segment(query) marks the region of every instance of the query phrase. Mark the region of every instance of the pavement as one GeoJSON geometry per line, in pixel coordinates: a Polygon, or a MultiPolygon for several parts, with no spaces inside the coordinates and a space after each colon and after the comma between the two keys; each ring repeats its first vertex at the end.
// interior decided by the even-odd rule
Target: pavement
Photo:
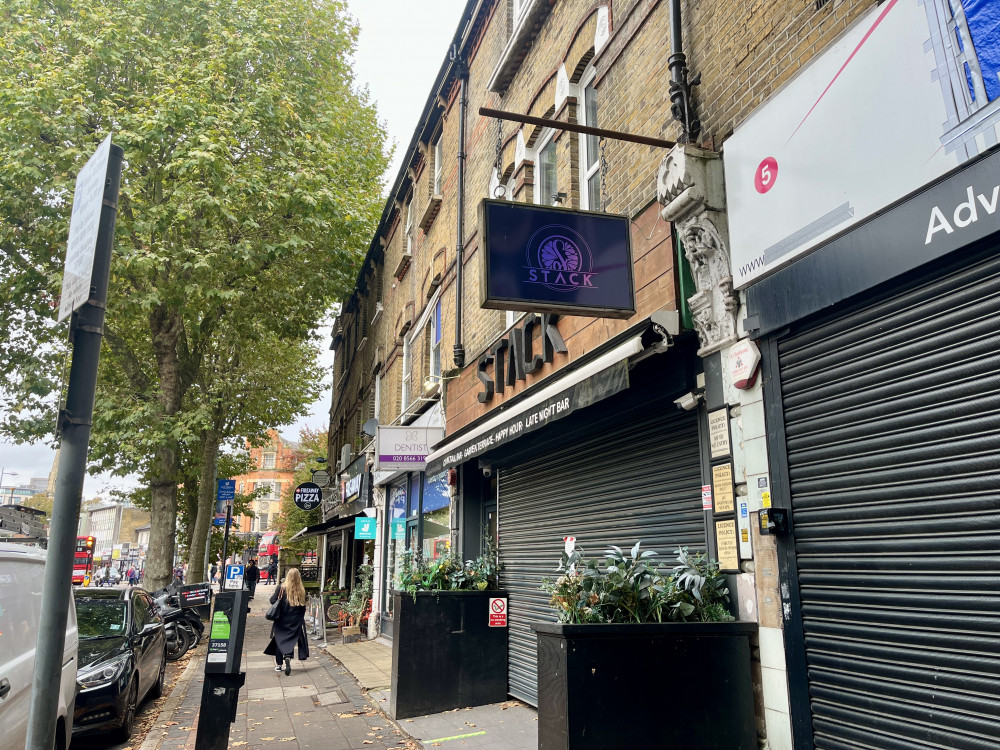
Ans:
{"type": "MultiPolygon", "coordinates": [[[[270,638],[270,623],[264,617],[272,587],[261,586],[248,614],[242,667],[246,674],[246,684],[240,692],[236,721],[231,728],[228,747],[249,750],[276,748],[283,750],[382,750],[406,748],[490,748],[494,750],[529,750],[537,747],[537,724],[535,710],[517,701],[446,712],[395,722],[386,715],[391,674],[391,648],[379,641],[364,641],[345,645],[332,629],[324,650],[321,641],[310,637],[310,656],[306,661],[293,660],[290,676],[275,672],[273,658],[262,653],[270,638]]],[[[194,750],[204,676],[206,642],[202,643],[164,705],[160,715],[139,750],[194,750]]]]}

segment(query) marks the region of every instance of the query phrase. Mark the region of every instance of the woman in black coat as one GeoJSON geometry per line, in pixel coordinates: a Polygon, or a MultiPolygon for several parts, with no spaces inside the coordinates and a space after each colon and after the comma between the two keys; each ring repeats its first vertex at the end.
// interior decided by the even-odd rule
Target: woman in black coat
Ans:
{"type": "Polygon", "coordinates": [[[294,647],[298,645],[298,658],[303,661],[309,657],[309,646],[304,625],[304,618],[306,607],[306,596],[299,569],[291,568],[287,573],[283,583],[269,599],[272,604],[278,603],[278,616],[273,622],[270,641],[263,653],[274,656],[277,665],[274,670],[279,672],[283,669],[286,675],[290,674],[294,647]]]}

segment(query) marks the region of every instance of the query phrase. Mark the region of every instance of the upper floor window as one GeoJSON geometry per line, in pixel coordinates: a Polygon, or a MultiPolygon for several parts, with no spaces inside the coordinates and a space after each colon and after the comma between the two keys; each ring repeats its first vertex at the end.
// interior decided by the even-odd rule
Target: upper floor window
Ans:
{"type": "Polygon", "coordinates": [[[531,4],[531,0],[512,0],[512,17],[514,22],[514,26],[516,26],[525,10],[531,4]]]}
{"type": "Polygon", "coordinates": [[[434,145],[433,160],[434,158],[433,187],[433,195],[441,195],[442,189],[443,159],[443,137],[439,136],[434,145]]]}
{"type": "Polygon", "coordinates": [[[404,412],[408,409],[410,402],[410,387],[412,371],[412,363],[410,339],[404,338],[403,345],[402,368],[403,372],[401,394],[401,411],[404,412]]]}
{"type": "Polygon", "coordinates": [[[406,253],[412,255],[413,247],[413,210],[412,199],[411,202],[407,204],[404,232],[406,240],[406,253]]]}
{"type": "Polygon", "coordinates": [[[264,452],[263,454],[262,469],[274,469],[276,466],[276,452],[264,452]]]}
{"type": "Polygon", "coordinates": [[[442,334],[441,327],[442,323],[441,318],[441,301],[439,298],[435,305],[431,320],[431,326],[430,367],[430,375],[434,378],[439,379],[441,375],[441,342],[442,334]]]}
{"type": "MultiPolygon", "coordinates": [[[[580,139],[580,179],[582,208],[593,210],[601,210],[600,140],[598,136],[587,135],[580,139]]],[[[598,114],[598,94],[593,84],[595,70],[591,67],[583,79],[583,124],[592,127],[599,127],[598,114]]]]}
{"type": "Polygon", "coordinates": [[[537,190],[535,194],[535,203],[545,205],[555,205],[559,202],[556,168],[556,146],[554,138],[554,132],[550,130],[543,134],[540,145],[536,148],[536,158],[535,162],[537,190]]]}

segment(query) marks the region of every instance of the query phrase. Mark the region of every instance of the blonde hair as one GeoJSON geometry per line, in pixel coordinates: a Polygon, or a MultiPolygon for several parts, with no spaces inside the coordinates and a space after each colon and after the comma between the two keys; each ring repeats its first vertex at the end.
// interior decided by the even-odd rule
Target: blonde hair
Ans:
{"type": "Polygon", "coordinates": [[[288,604],[292,606],[305,606],[306,602],[306,593],[301,578],[300,571],[296,568],[291,568],[286,574],[283,585],[288,604]]]}

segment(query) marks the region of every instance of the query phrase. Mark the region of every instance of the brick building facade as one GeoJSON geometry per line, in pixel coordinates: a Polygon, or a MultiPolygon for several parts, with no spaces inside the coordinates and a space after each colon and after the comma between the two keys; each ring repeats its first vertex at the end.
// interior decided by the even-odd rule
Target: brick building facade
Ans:
{"type": "MultiPolygon", "coordinates": [[[[962,674],[995,686],[995,678],[943,657],[948,627],[910,596],[924,584],[909,576],[903,538],[874,543],[875,531],[841,514],[848,500],[819,512],[813,510],[851,485],[866,513],[882,523],[931,510],[906,510],[906,457],[886,451],[881,469],[892,473],[891,511],[882,509],[877,476],[849,470],[879,459],[851,455],[842,475],[822,475],[827,457],[854,440],[853,425],[824,426],[852,389],[811,370],[810,354],[781,355],[799,344],[789,332],[820,314],[911,283],[900,275],[939,256],[914,253],[888,270],[875,262],[888,235],[872,241],[851,226],[811,224],[761,251],[761,263],[774,263],[756,277],[736,260],[751,244],[755,207],[783,171],[771,198],[783,207],[760,224],[798,221],[816,187],[835,181],[836,162],[870,154],[874,164],[895,151],[841,136],[873,111],[902,133],[909,124],[891,118],[909,105],[905,87],[872,93],[861,74],[883,68],[865,55],[890,55],[922,85],[951,86],[939,117],[947,132],[920,161],[946,164],[937,172],[899,169],[891,160],[869,180],[875,184],[905,173],[896,193],[877,196],[863,218],[876,217],[955,168],[994,152],[997,93],[988,70],[1000,41],[979,4],[923,0],[725,3],[720,0],[470,0],[396,177],[353,295],[345,301],[334,331],[335,371],[329,442],[331,457],[375,453],[365,423],[445,426],[423,472],[373,472],[379,533],[372,550],[378,580],[371,630],[392,637],[391,588],[398,552],[405,545],[475,556],[484,531],[498,534],[510,595],[510,694],[536,702],[530,627],[546,604],[533,590],[558,557],[560,537],[573,534],[590,551],[643,538],[665,554],[684,544],[725,560],[738,619],[755,622],[755,723],[761,747],[838,746],[873,732],[875,746],[918,746],[928,722],[942,721],[963,738],[975,737],[980,719],[995,728],[996,698],[980,700],[950,681],[962,674]],[[485,197],[611,213],[629,217],[636,311],[628,320],[563,315],[544,319],[480,307],[483,254],[478,212],[485,197]],[[480,107],[683,143],[671,149],[483,116],[480,107]],[[523,378],[498,376],[496,355],[523,334],[540,353],[550,323],[552,354],[523,378]],[[680,30],[692,89],[688,130],[675,119],[684,102],[671,98],[672,6],[681,8],[680,30]],[[512,439],[506,434],[521,414],[529,428],[553,399],[582,390],[598,396],[512,439]],[[949,685],[943,698],[915,676],[924,661],[949,685]],[[814,139],[798,165],[781,151],[793,137],[814,139]],[[832,249],[859,237],[866,241],[850,267],[832,249]],[[881,597],[921,611],[911,622],[877,601],[881,597]],[[778,508],[800,518],[799,530],[773,526],[778,508]],[[867,597],[850,584],[857,569],[878,592],[867,597]],[[928,703],[933,719],[910,716],[909,700],[928,703]],[[775,135],[776,151],[756,155],[755,142],[775,135]],[[829,443],[809,443],[812,428],[833,430],[829,443]],[[894,563],[847,562],[852,550],[894,563]],[[825,124],[821,134],[798,131],[810,117],[825,124]],[[831,399],[830,406],[809,401],[815,391],[831,399]],[[841,152],[824,149],[824,139],[844,144],[841,152]],[[802,418],[795,404],[812,403],[802,418]]],[[[990,185],[965,208],[920,217],[919,247],[994,213],[990,185]]],[[[976,582],[996,574],[995,557],[974,564],[976,582]]],[[[973,628],[978,643],[989,652],[989,626],[973,628]]],[[[926,542],[927,555],[947,568],[941,548],[926,542]]],[[[963,512],[985,524],[982,507],[970,503],[963,512]]],[[[857,393],[883,385],[874,374],[857,393]]],[[[841,363],[839,377],[855,374],[841,363]]]]}

